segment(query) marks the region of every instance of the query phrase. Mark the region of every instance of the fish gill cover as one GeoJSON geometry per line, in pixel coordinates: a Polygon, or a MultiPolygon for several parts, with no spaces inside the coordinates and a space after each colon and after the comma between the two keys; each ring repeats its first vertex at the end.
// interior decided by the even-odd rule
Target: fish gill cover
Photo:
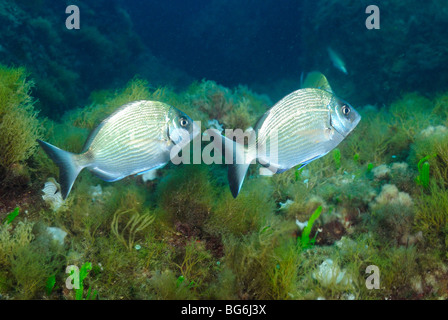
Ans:
{"type": "Polygon", "coordinates": [[[378,1],[372,9],[370,1],[309,0],[299,1],[248,0],[178,1],[49,1],[5,0],[0,2],[0,279],[0,299],[294,299],[448,299],[448,65],[448,15],[445,0],[378,1]],[[263,134],[266,127],[279,129],[284,157],[278,157],[278,170],[270,170],[257,163],[230,170],[207,134],[206,128],[225,136],[227,128],[263,134]],[[147,155],[164,158],[190,129],[191,121],[200,121],[201,134],[192,134],[192,153],[182,150],[183,165],[163,160],[150,168],[143,165],[134,168],[132,159],[147,155]],[[146,104],[162,106],[151,111],[161,117],[117,117],[130,103],[144,114],[146,104]],[[69,195],[63,167],[87,167],[80,173],[69,195]],[[152,128],[151,135],[140,135],[144,127],[152,128]],[[204,162],[204,154],[222,164],[204,162]],[[308,99],[307,91],[321,99],[308,99]],[[84,157],[54,155],[76,155],[85,152],[84,157]],[[320,147],[330,141],[329,148],[320,147]]]}

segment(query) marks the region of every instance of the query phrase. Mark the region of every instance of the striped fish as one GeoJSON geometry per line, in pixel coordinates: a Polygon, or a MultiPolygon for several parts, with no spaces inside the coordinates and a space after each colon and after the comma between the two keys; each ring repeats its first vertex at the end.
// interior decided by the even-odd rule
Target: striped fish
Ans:
{"type": "Polygon", "coordinates": [[[353,107],[336,97],[331,91],[314,88],[304,88],[291,93],[282,99],[263,115],[254,127],[253,131],[255,143],[245,147],[228,137],[220,137],[224,141],[219,141],[217,132],[212,133],[215,137],[214,141],[218,141],[223,145],[226,159],[233,159],[232,163],[228,165],[228,176],[229,184],[232,194],[235,198],[239,193],[247,171],[250,164],[257,161],[274,173],[280,173],[298,165],[304,166],[312,161],[322,157],[338,145],[357,125],[361,118],[353,107]]]}
{"type": "Polygon", "coordinates": [[[41,146],[60,169],[60,178],[61,192],[64,199],[68,196],[75,180],[82,169],[86,168],[95,175],[104,180],[110,182],[119,180],[130,175],[141,174],[151,170],[163,167],[170,159],[170,152],[173,146],[181,144],[185,145],[199,133],[199,129],[188,116],[181,111],[171,106],[161,102],[140,100],[132,102],[122,106],[98,125],[91,133],[79,155],[65,151],[41,140],[37,140],[41,146]]]}

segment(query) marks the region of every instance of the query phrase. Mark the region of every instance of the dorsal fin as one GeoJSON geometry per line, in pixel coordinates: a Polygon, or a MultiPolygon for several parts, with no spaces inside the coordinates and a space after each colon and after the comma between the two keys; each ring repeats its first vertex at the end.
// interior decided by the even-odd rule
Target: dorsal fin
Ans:
{"type": "Polygon", "coordinates": [[[267,117],[269,115],[270,111],[271,110],[269,110],[265,112],[258,120],[254,126],[255,133],[256,132],[257,132],[259,128],[260,128],[267,117]]]}
{"type": "Polygon", "coordinates": [[[324,90],[333,94],[333,91],[327,79],[321,72],[317,71],[313,71],[308,73],[305,79],[301,84],[302,89],[303,88],[316,88],[324,90]]]}
{"type": "Polygon", "coordinates": [[[98,133],[105,123],[104,119],[100,124],[91,131],[82,149],[81,154],[85,153],[90,147],[90,146],[98,133]]]}

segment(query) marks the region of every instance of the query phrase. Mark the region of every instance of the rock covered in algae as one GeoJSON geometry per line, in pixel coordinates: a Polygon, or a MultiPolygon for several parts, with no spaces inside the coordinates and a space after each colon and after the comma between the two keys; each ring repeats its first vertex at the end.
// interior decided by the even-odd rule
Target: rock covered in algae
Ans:
{"type": "Polygon", "coordinates": [[[407,207],[412,207],[413,201],[409,194],[404,192],[400,192],[396,186],[391,184],[384,184],[379,195],[375,198],[373,206],[378,205],[390,204],[394,204],[401,205],[407,207]]]}

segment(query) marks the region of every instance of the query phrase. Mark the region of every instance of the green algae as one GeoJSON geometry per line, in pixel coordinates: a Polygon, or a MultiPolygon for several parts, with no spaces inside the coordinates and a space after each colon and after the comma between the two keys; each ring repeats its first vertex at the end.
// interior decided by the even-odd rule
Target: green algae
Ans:
{"type": "Polygon", "coordinates": [[[17,177],[25,174],[23,166],[28,159],[33,156],[37,149],[36,139],[41,138],[42,130],[41,126],[37,118],[37,112],[34,107],[35,100],[31,96],[31,90],[34,84],[33,81],[29,80],[27,71],[23,68],[9,68],[0,64],[0,149],[2,150],[0,154],[0,180],[8,179],[10,183],[17,179],[17,177]]]}
{"type": "MultiPolygon", "coordinates": [[[[1,209],[2,219],[19,204],[20,213],[11,224],[0,226],[0,294],[7,299],[76,299],[76,294],[65,287],[67,264],[82,268],[88,260],[93,268],[85,279],[85,288],[96,288],[100,299],[424,299],[447,298],[447,225],[448,147],[445,129],[448,123],[448,93],[439,93],[435,97],[407,92],[385,107],[360,107],[363,120],[334,152],[298,171],[291,170],[271,177],[260,177],[257,165],[250,169],[244,188],[237,199],[233,199],[227,187],[224,169],[220,166],[209,167],[197,165],[169,166],[159,170],[156,179],[145,183],[137,176],[111,184],[83,173],[64,210],[54,212],[41,201],[39,191],[48,177],[57,177],[57,169],[40,150],[36,153],[35,138],[40,137],[72,152],[79,152],[90,130],[120,105],[138,99],[158,100],[174,105],[205,124],[209,120],[216,120],[226,128],[249,128],[273,103],[243,86],[228,88],[209,80],[195,83],[183,92],[156,85],[140,77],[133,78],[121,88],[112,88],[91,93],[86,106],[66,113],[60,121],[38,119],[30,92],[31,84],[22,68],[1,68],[1,111],[6,110],[3,131],[17,140],[0,139],[10,149],[1,147],[1,175],[11,177],[2,186],[14,187],[18,175],[24,176],[26,194],[35,197],[15,196],[1,209]],[[317,235],[315,245],[307,250],[297,250],[296,238],[301,234],[294,220],[307,221],[319,205],[324,209],[315,226],[323,230],[317,235]],[[312,276],[328,257],[352,278],[352,283],[324,285],[312,276]],[[65,245],[57,247],[37,229],[37,223],[61,227],[69,232],[65,245]],[[380,290],[370,290],[365,287],[366,268],[375,264],[381,271],[380,290]],[[402,197],[386,197],[383,192],[386,185],[402,197]],[[149,217],[152,222],[133,227],[141,216],[149,217]],[[92,186],[101,186],[102,196],[92,196],[92,186]],[[45,283],[54,276],[53,291],[48,293],[45,283]],[[399,162],[402,169],[393,169],[399,162]],[[403,199],[413,200],[405,205],[403,199]],[[416,179],[424,188],[415,185],[416,179]]],[[[78,105],[94,86],[72,70],[73,59],[64,55],[68,60],[49,62],[48,76],[36,75],[36,87],[43,109],[60,112],[68,105],[78,105]]],[[[390,69],[385,62],[388,56],[356,45],[349,54],[374,52],[379,59],[371,59],[380,74],[390,74],[389,81],[371,81],[367,72],[361,78],[372,90],[357,90],[359,96],[372,98],[379,92],[391,97],[404,87],[390,84],[412,81],[414,70],[404,68],[417,60],[427,64],[430,71],[436,65],[424,58],[427,51],[413,45],[409,55],[399,57],[390,69]]],[[[98,61],[129,60],[133,55],[117,48],[127,47],[135,38],[120,31],[116,36],[108,36],[96,24],[85,28],[74,43],[88,50],[100,74],[111,68],[110,64],[98,61]]],[[[39,43],[60,42],[60,31],[52,27],[53,20],[43,17],[28,19],[39,43]]],[[[338,1],[331,1],[317,10],[315,27],[335,20],[334,11],[341,7],[338,1]]],[[[391,39],[407,34],[412,24],[401,26],[398,18],[388,32],[391,39]]],[[[353,80],[344,79],[343,85],[334,84],[342,96],[356,95],[353,80]]],[[[387,6],[407,12],[416,8],[397,2],[387,6]]],[[[24,6],[38,10],[40,1],[32,4],[19,1],[24,6]]],[[[38,55],[50,61],[53,56],[39,50],[38,55]]],[[[347,9],[354,18],[359,12],[355,6],[347,9]]],[[[325,35],[327,29],[318,27],[316,32],[325,35]]],[[[140,52],[137,40],[131,52],[140,52]]],[[[105,74],[117,73],[122,78],[122,69],[105,74]]],[[[369,33],[369,40],[375,39],[375,34],[369,33]]],[[[374,45],[377,41],[362,41],[374,45]]]]}
{"type": "MultiPolygon", "coordinates": [[[[144,183],[140,177],[130,177],[114,183],[106,183],[89,174],[80,174],[77,187],[67,201],[65,210],[54,212],[42,203],[36,203],[29,220],[19,215],[12,224],[0,226],[0,293],[12,298],[42,298],[45,293],[51,299],[76,299],[77,293],[65,289],[65,267],[73,264],[80,269],[87,260],[93,265],[88,277],[86,277],[82,298],[94,296],[101,299],[412,299],[442,296],[447,286],[445,278],[447,223],[445,213],[447,175],[444,154],[441,150],[446,142],[441,128],[440,134],[419,137],[419,129],[425,130],[428,121],[414,114],[413,104],[424,104],[424,108],[437,107],[440,118],[444,114],[443,99],[439,97],[434,101],[409,94],[398,100],[390,113],[382,116],[369,111],[364,112],[359,133],[358,128],[333,153],[311,163],[300,171],[290,170],[272,177],[259,176],[259,167],[250,168],[243,190],[237,199],[233,199],[227,185],[224,167],[206,165],[168,165],[158,171],[156,179],[144,183]],[[48,238],[37,236],[34,220],[46,225],[56,225],[69,232],[67,245],[44,248],[43,243],[49,244],[48,238]],[[352,281],[321,283],[314,276],[327,258],[352,281]],[[310,223],[307,232],[319,228],[314,245],[307,250],[298,250],[297,239],[311,233],[300,232],[294,220],[307,221],[323,208],[316,223],[310,223]],[[430,165],[429,186],[424,193],[415,183],[419,161],[427,155],[437,153],[437,156],[425,159],[430,165]],[[377,265],[381,272],[381,290],[368,290],[365,285],[367,265],[377,265]],[[54,275],[56,283],[51,293],[45,288],[49,277],[54,275]],[[432,288],[432,293],[420,292],[419,283],[432,288]],[[101,194],[93,196],[92,186],[101,187],[101,194]],[[399,148],[401,162],[392,157],[399,148]],[[434,273],[434,279],[427,278],[424,273],[434,273]],[[400,141],[393,134],[407,138],[400,141]],[[26,275],[25,265],[32,267],[26,275]]],[[[214,83],[196,83],[184,92],[174,92],[168,88],[151,88],[146,81],[134,77],[123,89],[100,91],[91,95],[90,107],[69,112],[60,122],[42,121],[49,139],[77,153],[89,130],[114,108],[133,99],[158,99],[200,114],[197,119],[209,119],[215,115],[226,126],[247,126],[265,110],[268,102],[259,96],[242,87],[231,90],[214,83]],[[214,104],[221,104],[220,114],[213,114],[214,104]],[[236,109],[227,109],[227,103],[236,109]]],[[[38,184],[57,173],[38,153],[31,156],[43,177],[38,184]]],[[[424,112],[417,105],[415,114],[424,112]]]]}
{"type": "Polygon", "coordinates": [[[446,250],[448,243],[448,197],[446,188],[434,182],[430,186],[430,194],[423,194],[417,198],[415,223],[417,229],[422,231],[425,237],[425,241],[431,246],[440,249],[446,250]]]}
{"type": "Polygon", "coordinates": [[[421,185],[422,187],[427,188],[429,187],[430,167],[430,163],[426,160],[432,156],[426,156],[420,160],[417,166],[419,173],[419,174],[416,179],[417,184],[421,185]]]}
{"type": "Polygon", "coordinates": [[[308,221],[307,225],[304,229],[301,236],[300,240],[300,242],[298,237],[298,246],[303,249],[307,249],[313,246],[315,242],[316,238],[316,237],[310,240],[310,234],[315,221],[318,219],[322,211],[322,206],[319,206],[313,213],[308,221]]]}
{"type": "Polygon", "coordinates": [[[19,215],[19,209],[18,207],[13,210],[15,211],[13,211],[7,215],[5,222],[5,223],[9,224],[13,222],[15,218],[19,215]]]}

